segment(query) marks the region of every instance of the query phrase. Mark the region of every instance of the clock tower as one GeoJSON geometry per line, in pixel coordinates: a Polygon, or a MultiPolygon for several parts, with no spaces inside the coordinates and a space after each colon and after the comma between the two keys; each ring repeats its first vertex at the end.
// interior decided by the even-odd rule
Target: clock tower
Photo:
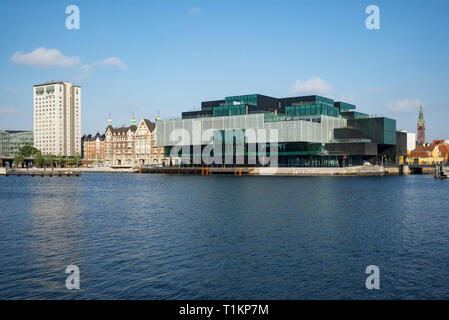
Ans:
{"type": "Polygon", "coordinates": [[[417,124],[417,128],[418,136],[417,145],[424,145],[425,143],[425,120],[424,120],[422,104],[420,106],[419,116],[417,124]]]}

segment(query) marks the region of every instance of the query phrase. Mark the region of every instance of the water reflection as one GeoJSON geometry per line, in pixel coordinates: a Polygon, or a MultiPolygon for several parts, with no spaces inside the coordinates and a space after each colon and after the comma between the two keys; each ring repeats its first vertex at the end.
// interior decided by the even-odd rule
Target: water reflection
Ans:
{"type": "Polygon", "coordinates": [[[83,210],[81,192],[82,185],[78,179],[63,177],[36,179],[32,187],[30,199],[32,215],[32,228],[30,246],[34,255],[34,264],[37,271],[30,280],[30,288],[34,288],[38,292],[48,292],[49,296],[64,294],[68,291],[65,287],[65,267],[71,264],[78,265],[82,271],[83,264],[81,252],[83,245],[83,227],[82,214],[83,210]],[[51,184],[47,180],[51,178],[51,184]]]}

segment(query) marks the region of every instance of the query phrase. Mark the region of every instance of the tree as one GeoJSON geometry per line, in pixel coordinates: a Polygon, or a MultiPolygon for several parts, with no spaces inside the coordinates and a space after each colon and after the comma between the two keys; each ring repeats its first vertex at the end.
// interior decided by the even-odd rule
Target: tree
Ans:
{"type": "Polygon", "coordinates": [[[25,157],[29,157],[33,156],[39,152],[41,152],[40,151],[32,146],[28,145],[24,145],[19,149],[19,153],[20,153],[25,157]]]}
{"type": "Polygon", "coordinates": [[[47,166],[49,166],[47,165],[53,166],[54,162],[54,156],[50,154],[49,154],[45,156],[45,160],[44,161],[47,166]]]}
{"type": "Polygon", "coordinates": [[[75,161],[73,157],[70,157],[65,159],[67,165],[68,163],[70,167],[71,166],[72,166],[75,161]]]}
{"type": "Polygon", "coordinates": [[[57,162],[59,166],[63,167],[65,163],[65,160],[63,156],[58,156],[57,160],[55,161],[57,162]]]}
{"type": "Polygon", "coordinates": [[[77,153],[79,152],[75,153],[74,158],[74,162],[75,160],[77,166],[78,168],[78,163],[81,157],[79,153],[77,153]]]}
{"type": "Polygon", "coordinates": [[[44,159],[42,154],[40,153],[42,152],[37,152],[34,156],[34,162],[40,166],[44,163],[44,159]]]}
{"type": "Polygon", "coordinates": [[[24,160],[24,155],[23,157],[22,153],[19,152],[16,156],[15,155],[14,161],[16,165],[17,168],[20,165],[18,164],[23,164],[24,160]]]}

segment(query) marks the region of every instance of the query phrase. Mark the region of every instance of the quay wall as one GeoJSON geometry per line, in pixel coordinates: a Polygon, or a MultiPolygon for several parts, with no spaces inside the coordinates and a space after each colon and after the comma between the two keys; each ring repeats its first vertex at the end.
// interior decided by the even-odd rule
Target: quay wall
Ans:
{"type": "Polygon", "coordinates": [[[78,172],[82,173],[91,172],[114,173],[133,173],[139,169],[127,168],[118,168],[102,167],[88,168],[82,167],[84,168],[45,168],[47,169],[39,168],[15,168],[11,171],[24,173],[28,172],[29,173],[33,172],[38,173],[44,172],[49,173],[47,172],[52,172],[57,174],[58,172],[65,173],[69,171],[72,172],[78,172]]]}
{"type": "Polygon", "coordinates": [[[342,176],[380,176],[385,174],[384,168],[380,166],[355,166],[357,167],[331,168],[306,168],[302,167],[292,168],[256,168],[249,173],[249,175],[274,176],[342,176]]]}

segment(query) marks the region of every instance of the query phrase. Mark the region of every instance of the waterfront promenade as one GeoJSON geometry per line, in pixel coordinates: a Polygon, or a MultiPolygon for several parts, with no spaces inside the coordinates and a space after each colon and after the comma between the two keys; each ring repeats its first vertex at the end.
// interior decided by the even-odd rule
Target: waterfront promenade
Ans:
{"type": "Polygon", "coordinates": [[[99,167],[94,168],[33,168],[16,168],[12,169],[0,168],[0,175],[12,175],[43,176],[58,176],[65,175],[69,176],[73,175],[76,176],[82,173],[133,173],[139,169],[127,168],[121,168],[99,167]]]}
{"type": "Polygon", "coordinates": [[[206,176],[213,175],[228,175],[241,176],[245,175],[256,176],[371,176],[394,175],[406,175],[415,173],[424,174],[434,174],[434,167],[421,167],[417,168],[406,166],[382,166],[374,165],[372,166],[332,167],[160,167],[144,167],[122,168],[105,167],[61,168],[16,168],[7,170],[4,168],[0,168],[0,175],[11,174],[22,175],[76,175],[80,173],[131,173],[154,174],[172,174],[195,175],[202,175],[206,176]]]}

